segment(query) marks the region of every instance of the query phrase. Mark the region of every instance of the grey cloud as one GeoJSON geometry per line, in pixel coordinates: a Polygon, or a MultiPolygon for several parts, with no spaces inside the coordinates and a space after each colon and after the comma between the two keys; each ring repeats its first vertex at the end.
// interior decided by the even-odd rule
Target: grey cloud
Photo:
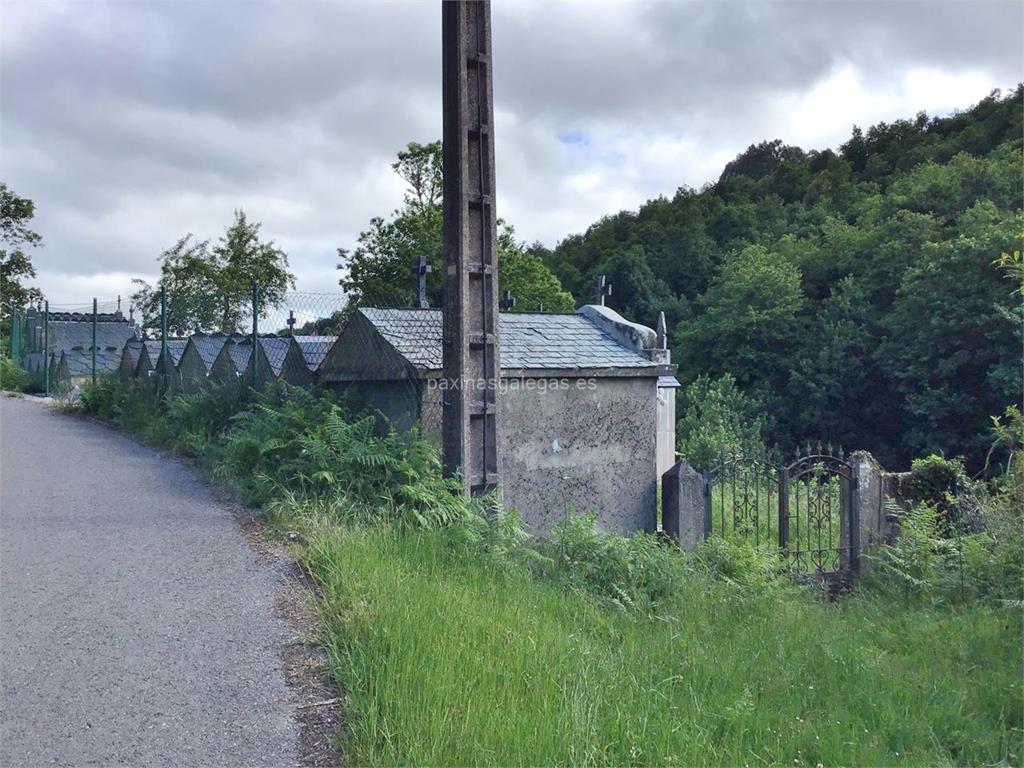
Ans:
{"type": "MultiPolygon", "coordinates": [[[[436,3],[130,2],[53,5],[5,3],[0,54],[1,178],[38,204],[38,226],[48,246],[35,257],[40,270],[66,291],[70,274],[154,273],[154,256],[185,231],[215,238],[241,205],[291,252],[293,264],[312,290],[333,290],[333,248],[351,245],[369,218],[398,206],[402,194],[388,167],[396,150],[410,140],[428,141],[440,136],[440,16],[436,3]]],[[[1022,76],[1020,38],[1024,9],[1019,3],[726,3],[632,2],[618,4],[519,2],[493,5],[500,198],[522,237],[553,241],[622,205],[708,178],[706,164],[689,161],[774,136],[773,107],[783,97],[802,94],[845,63],[854,66],[870,82],[883,83],[910,67],[930,66],[949,71],[983,70],[1010,87],[1022,76]],[[673,166],[642,159],[645,144],[668,137],[693,142],[695,149],[673,166]],[[560,146],[556,136],[567,129],[607,139],[576,153],[560,146]],[[593,171],[603,173],[602,188],[584,195],[573,190],[571,175],[593,171]]]]}

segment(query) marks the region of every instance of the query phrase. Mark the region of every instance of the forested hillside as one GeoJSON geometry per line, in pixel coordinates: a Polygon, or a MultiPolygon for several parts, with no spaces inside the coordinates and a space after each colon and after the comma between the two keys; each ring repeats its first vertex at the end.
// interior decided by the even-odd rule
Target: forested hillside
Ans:
{"type": "MultiPolygon", "coordinates": [[[[993,262],[1019,248],[1022,230],[1022,87],[1009,94],[994,93],[969,110],[942,119],[925,116],[859,129],[836,151],[806,152],[777,140],[754,145],[726,166],[718,181],[698,191],[689,188],[605,218],[552,249],[533,248],[580,302],[589,300],[595,275],[606,274],[615,289],[607,303],[629,318],[651,325],[663,309],[672,328],[673,353],[684,385],[706,376],[691,392],[713,390],[742,404],[767,441],[789,449],[799,438],[820,438],[871,451],[894,469],[925,453],[965,454],[976,469],[983,462],[992,418],[1021,400],[1021,319],[1019,279],[993,262]],[[740,392],[722,392],[721,377],[731,373],[740,392]]],[[[700,404],[682,402],[681,413],[700,411],[700,404]]]]}

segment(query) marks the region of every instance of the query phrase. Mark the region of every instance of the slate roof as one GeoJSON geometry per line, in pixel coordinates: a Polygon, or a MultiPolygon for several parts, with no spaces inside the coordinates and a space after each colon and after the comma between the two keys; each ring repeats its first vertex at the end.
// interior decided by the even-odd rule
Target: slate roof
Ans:
{"type": "Polygon", "coordinates": [[[134,371],[138,363],[141,352],[144,347],[144,342],[137,339],[130,339],[125,343],[125,348],[127,351],[131,371],[134,371]]]}
{"type": "Polygon", "coordinates": [[[295,336],[294,338],[303,354],[307,365],[311,372],[316,372],[331,347],[337,339],[337,336],[295,336]]]}
{"type": "Polygon", "coordinates": [[[195,335],[190,338],[208,374],[217,356],[228,341],[230,341],[230,337],[226,335],[195,335]]]}
{"type": "MultiPolygon", "coordinates": [[[[59,356],[60,351],[65,354],[70,376],[80,376],[92,373],[93,326],[89,315],[89,321],[73,320],[51,320],[49,330],[51,350],[59,356]]],[[[122,348],[127,341],[136,338],[136,327],[126,322],[114,322],[106,321],[96,323],[96,361],[98,373],[107,373],[119,369],[122,348]]]]}
{"type": "Polygon", "coordinates": [[[251,355],[251,350],[252,346],[251,341],[234,342],[229,348],[229,355],[235,367],[236,371],[240,373],[244,371],[251,355]]]}
{"type": "MultiPolygon", "coordinates": [[[[166,340],[169,355],[173,364],[177,366],[186,345],[187,339],[175,338],[166,340]]],[[[151,363],[155,366],[160,356],[162,347],[159,339],[154,340],[146,340],[144,343],[151,363]]]]}
{"type": "MultiPolygon", "coordinates": [[[[640,354],[622,345],[587,318],[579,314],[499,313],[499,330],[501,364],[503,369],[640,368],[659,366],[640,354]]],[[[413,365],[427,369],[440,369],[442,364],[442,312],[434,309],[381,309],[365,308],[359,310],[388,342],[413,365]]]]}
{"type": "Polygon", "coordinates": [[[291,342],[291,337],[260,337],[259,339],[261,348],[270,366],[274,376],[280,376],[291,342]]]}

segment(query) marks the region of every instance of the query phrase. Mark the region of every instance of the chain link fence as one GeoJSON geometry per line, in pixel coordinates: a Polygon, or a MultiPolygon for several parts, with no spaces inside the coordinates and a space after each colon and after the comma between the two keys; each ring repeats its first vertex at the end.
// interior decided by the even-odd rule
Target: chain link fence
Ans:
{"type": "Polygon", "coordinates": [[[96,381],[100,375],[116,371],[125,342],[137,335],[137,327],[122,312],[120,299],[97,301],[87,304],[52,304],[47,301],[35,303],[23,308],[13,308],[8,315],[8,353],[31,377],[31,388],[45,394],[56,394],[69,389],[73,382],[96,381]]]}
{"type": "Polygon", "coordinates": [[[330,391],[355,414],[375,412],[383,428],[406,430],[418,425],[425,432],[439,435],[442,415],[442,393],[439,386],[442,358],[442,310],[412,305],[404,293],[392,301],[375,301],[373,306],[356,306],[343,294],[292,292],[266,299],[255,284],[248,295],[196,297],[157,291],[135,308],[117,298],[78,305],[59,305],[43,302],[9,311],[9,353],[32,377],[34,390],[50,395],[72,392],[105,376],[140,380],[160,395],[185,394],[214,386],[238,393],[239,398],[279,380],[295,387],[330,391]]]}

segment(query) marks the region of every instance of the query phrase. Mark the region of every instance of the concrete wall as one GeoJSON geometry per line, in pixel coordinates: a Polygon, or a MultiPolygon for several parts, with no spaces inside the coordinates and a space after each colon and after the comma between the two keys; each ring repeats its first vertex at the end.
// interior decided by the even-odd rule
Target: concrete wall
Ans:
{"type": "Polygon", "coordinates": [[[504,380],[508,387],[499,399],[500,417],[499,449],[503,460],[503,490],[505,506],[517,508],[531,532],[543,536],[570,510],[579,514],[596,511],[601,529],[623,535],[655,530],[658,474],[656,467],[657,403],[655,378],[558,379],[569,385],[539,391],[537,379],[504,380]]]}
{"type": "MultiPolygon", "coordinates": [[[[504,390],[499,394],[500,421],[499,444],[503,465],[503,503],[518,510],[527,528],[536,535],[544,535],[571,510],[578,514],[596,512],[601,529],[624,535],[656,530],[658,403],[655,377],[611,378],[599,377],[591,379],[559,378],[555,379],[527,378],[503,379],[504,390]]],[[[408,380],[331,382],[326,385],[340,392],[355,412],[372,408],[381,412],[398,430],[407,429],[419,421],[425,436],[439,446],[442,391],[423,380],[408,380]]]]}

